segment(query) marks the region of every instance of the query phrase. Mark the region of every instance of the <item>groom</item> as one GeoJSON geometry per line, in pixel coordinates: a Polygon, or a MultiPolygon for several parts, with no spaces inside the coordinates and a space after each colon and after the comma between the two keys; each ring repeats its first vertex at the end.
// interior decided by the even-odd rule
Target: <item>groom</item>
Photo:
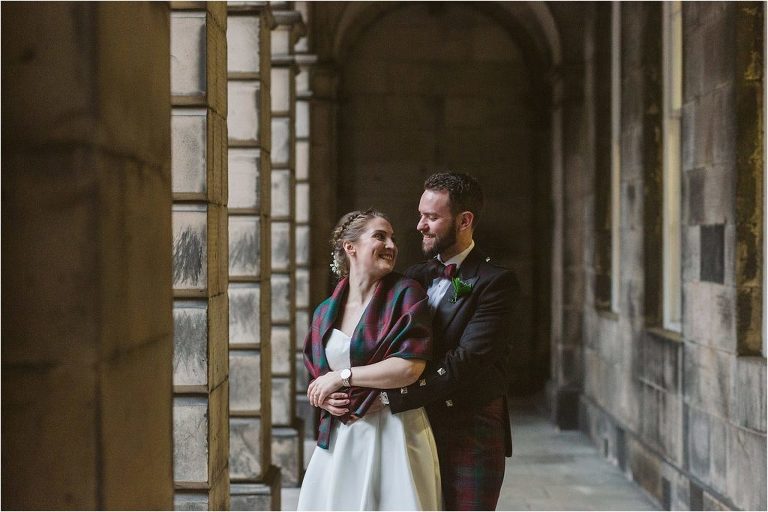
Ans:
{"type": "Polygon", "coordinates": [[[510,354],[509,320],[518,291],[518,285],[513,273],[492,263],[475,245],[473,235],[483,204],[482,192],[477,181],[467,174],[442,172],[431,175],[425,182],[419,206],[420,219],[416,228],[422,233],[422,250],[429,260],[408,269],[406,275],[421,282],[427,290],[433,317],[433,358],[418,381],[411,386],[387,392],[390,408],[395,413],[426,406],[436,442],[440,465],[445,510],[495,510],[504,474],[505,456],[511,456],[512,445],[506,394],[509,377],[508,358],[510,354]]]}

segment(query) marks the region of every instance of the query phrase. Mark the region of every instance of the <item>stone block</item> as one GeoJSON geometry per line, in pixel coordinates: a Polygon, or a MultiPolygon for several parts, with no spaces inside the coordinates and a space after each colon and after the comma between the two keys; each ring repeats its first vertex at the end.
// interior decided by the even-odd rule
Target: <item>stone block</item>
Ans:
{"type": "Polygon", "coordinates": [[[262,483],[234,483],[230,485],[231,505],[231,510],[281,510],[280,495],[281,476],[278,468],[271,466],[266,472],[262,483]]]}
{"type": "Polygon", "coordinates": [[[273,326],[272,331],[271,345],[272,355],[272,370],[273,374],[280,374],[284,375],[290,373],[292,363],[291,336],[290,328],[287,327],[273,326]]]}
{"type": "Polygon", "coordinates": [[[228,101],[232,105],[238,106],[229,110],[227,120],[229,143],[257,143],[260,139],[261,84],[256,81],[228,81],[228,101]]]}
{"type": "Polygon", "coordinates": [[[197,205],[175,204],[172,211],[173,239],[173,287],[182,290],[203,290],[207,287],[208,267],[208,233],[207,208],[203,205],[197,205]]]}
{"type": "Polygon", "coordinates": [[[290,322],[291,318],[291,294],[290,279],[288,275],[280,274],[274,274],[271,276],[272,298],[272,322],[285,323],[290,322]]]}
{"type": "Polygon", "coordinates": [[[272,221],[271,224],[271,262],[273,271],[288,271],[291,266],[291,222],[272,221]]]}
{"type": "Polygon", "coordinates": [[[292,192],[290,171],[286,170],[273,170],[271,174],[271,215],[274,217],[289,217],[291,214],[291,200],[292,192]]]}
{"type": "Polygon", "coordinates": [[[731,360],[733,356],[718,350],[703,346],[686,343],[683,364],[684,378],[684,396],[690,406],[696,407],[709,414],[723,418],[729,417],[732,409],[731,400],[732,365],[731,360]]]}
{"type": "Polygon", "coordinates": [[[296,205],[295,210],[296,222],[303,223],[308,223],[310,220],[310,189],[308,183],[297,183],[295,189],[296,205]]]}
{"type": "Polygon", "coordinates": [[[296,176],[296,180],[309,180],[310,176],[309,157],[309,141],[305,140],[297,140],[295,146],[295,155],[296,163],[295,168],[296,176]]]}
{"type": "Polygon", "coordinates": [[[209,510],[209,501],[207,493],[203,494],[199,493],[176,492],[174,496],[173,505],[173,510],[180,511],[205,511],[209,510]]]}
{"type": "Polygon", "coordinates": [[[258,216],[242,215],[229,216],[229,272],[230,276],[258,278],[260,274],[260,220],[258,216]]]}
{"type": "Polygon", "coordinates": [[[291,68],[285,67],[277,67],[273,66],[271,70],[271,80],[270,84],[271,96],[271,108],[272,112],[289,112],[291,109],[291,90],[292,72],[291,68]]]}
{"type": "Polygon", "coordinates": [[[296,299],[296,308],[309,308],[309,280],[310,278],[308,269],[297,269],[295,272],[295,281],[296,289],[295,293],[296,299]]]}
{"type": "Polygon", "coordinates": [[[171,94],[179,96],[202,96],[207,92],[206,72],[206,13],[197,11],[177,11],[171,13],[171,94]]]}
{"type": "Polygon", "coordinates": [[[308,311],[298,310],[296,312],[296,321],[295,319],[296,328],[295,349],[299,354],[303,354],[304,344],[309,330],[310,314],[308,311]]]}
{"type": "Polygon", "coordinates": [[[308,266],[310,262],[310,227],[308,226],[297,225],[295,228],[295,241],[296,247],[295,251],[296,255],[296,266],[308,266]]]}
{"type": "Polygon", "coordinates": [[[172,188],[174,193],[188,193],[205,194],[207,190],[207,147],[208,133],[207,110],[198,108],[173,108],[171,118],[172,188]]]}
{"type": "Polygon", "coordinates": [[[185,483],[208,484],[208,399],[196,397],[175,397],[173,403],[173,437],[174,457],[173,461],[174,479],[176,483],[185,483]]]}
{"type": "Polygon", "coordinates": [[[300,484],[303,474],[303,450],[304,438],[297,429],[285,427],[272,429],[272,463],[281,469],[282,477],[282,485],[285,487],[295,487],[300,484]]]}
{"type": "Polygon", "coordinates": [[[271,162],[273,166],[289,166],[291,162],[291,119],[290,117],[272,117],[271,122],[271,162]]]}
{"type": "Polygon", "coordinates": [[[710,443],[710,430],[711,416],[701,411],[694,407],[686,407],[688,428],[687,433],[687,446],[688,458],[687,462],[690,473],[703,481],[709,481],[711,444],[710,443]]]}
{"type": "Polygon", "coordinates": [[[208,334],[207,303],[203,301],[178,301],[174,302],[173,316],[174,324],[173,385],[177,387],[196,386],[207,386],[208,380],[208,352],[207,348],[208,334]]]}
{"type": "Polygon", "coordinates": [[[689,226],[683,225],[681,230],[682,273],[682,281],[685,283],[699,280],[700,274],[700,230],[699,226],[689,226]]]}
{"type": "Polygon", "coordinates": [[[733,398],[735,421],[737,426],[760,432],[766,432],[766,363],[765,358],[757,357],[737,357],[735,361],[733,398]]]}
{"type": "Polygon", "coordinates": [[[765,433],[757,433],[730,426],[728,430],[727,469],[727,496],[732,497],[735,505],[744,510],[766,510],[766,438],[765,433]]]}
{"type": "Polygon", "coordinates": [[[261,343],[260,328],[260,288],[258,283],[230,283],[229,288],[229,344],[234,347],[240,344],[257,344],[261,343]]]}
{"type": "Polygon", "coordinates": [[[228,186],[228,207],[230,211],[240,208],[255,209],[260,208],[260,151],[255,149],[235,148],[228,148],[228,169],[229,173],[228,186]]]}
{"type": "Polygon", "coordinates": [[[261,477],[262,471],[261,458],[262,434],[260,425],[261,421],[259,418],[230,418],[230,453],[229,457],[230,477],[232,481],[245,480],[255,480],[261,477]]]}
{"type": "Polygon", "coordinates": [[[230,388],[229,407],[232,412],[252,414],[261,414],[261,355],[259,351],[251,350],[232,350],[229,355],[229,374],[230,388]]]}
{"type": "Polygon", "coordinates": [[[726,351],[734,353],[736,349],[735,288],[707,282],[683,282],[683,328],[686,338],[702,345],[714,346],[726,351]]]}
{"type": "Polygon", "coordinates": [[[296,113],[295,124],[296,138],[309,138],[309,114],[310,116],[309,102],[305,101],[298,101],[296,104],[296,113]]]}
{"type": "Polygon", "coordinates": [[[261,21],[258,15],[240,15],[236,16],[229,16],[227,22],[227,68],[228,72],[245,73],[258,73],[260,69],[260,61],[259,42],[261,21]]]}
{"type": "Polygon", "coordinates": [[[272,424],[283,426],[290,425],[293,417],[292,410],[293,395],[290,377],[272,377],[272,393],[271,397],[272,417],[272,424]]]}

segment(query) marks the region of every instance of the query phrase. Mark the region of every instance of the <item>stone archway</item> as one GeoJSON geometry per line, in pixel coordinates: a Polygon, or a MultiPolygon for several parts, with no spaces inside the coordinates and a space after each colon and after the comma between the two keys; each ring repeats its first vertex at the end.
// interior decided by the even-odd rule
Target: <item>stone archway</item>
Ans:
{"type": "MultiPolygon", "coordinates": [[[[549,376],[552,230],[551,149],[551,71],[554,60],[559,60],[556,37],[551,42],[554,25],[541,22],[547,13],[528,4],[513,7],[494,3],[392,3],[348,4],[336,16],[333,39],[325,50],[318,44],[324,86],[336,82],[331,92],[335,120],[328,144],[333,163],[329,169],[331,200],[314,212],[326,211],[334,220],[351,209],[375,206],[390,213],[401,244],[400,269],[421,258],[415,226],[416,209],[423,179],[436,169],[457,169],[475,174],[485,186],[487,207],[476,237],[480,246],[501,264],[514,269],[521,278],[523,297],[517,317],[509,322],[515,346],[517,378],[512,387],[513,394],[539,391],[549,376]]],[[[318,228],[314,246],[324,243],[323,230],[318,228]]]]}

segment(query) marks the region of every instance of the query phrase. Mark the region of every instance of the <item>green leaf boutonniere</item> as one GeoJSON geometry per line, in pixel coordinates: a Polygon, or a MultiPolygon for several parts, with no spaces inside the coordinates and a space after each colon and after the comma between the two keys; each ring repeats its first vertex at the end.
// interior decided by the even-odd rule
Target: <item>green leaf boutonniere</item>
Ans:
{"type": "Polygon", "coordinates": [[[453,295],[450,301],[452,303],[456,303],[458,299],[464,296],[468,296],[471,292],[474,287],[469,283],[460,279],[459,277],[454,277],[451,281],[453,289],[453,295]]]}

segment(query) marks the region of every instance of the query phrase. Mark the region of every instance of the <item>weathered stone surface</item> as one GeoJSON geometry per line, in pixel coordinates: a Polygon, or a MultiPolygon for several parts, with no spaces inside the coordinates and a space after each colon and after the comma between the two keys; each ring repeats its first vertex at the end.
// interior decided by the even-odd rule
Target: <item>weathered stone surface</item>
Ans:
{"type": "Polygon", "coordinates": [[[231,412],[258,414],[261,407],[261,396],[260,385],[261,379],[260,352],[253,350],[239,350],[229,352],[229,378],[231,385],[229,400],[231,412]]]}
{"type": "Polygon", "coordinates": [[[766,397],[766,363],[765,358],[755,357],[739,357],[735,361],[733,398],[735,422],[737,426],[763,433],[766,431],[766,401],[755,398],[766,397]]]}
{"type": "Polygon", "coordinates": [[[284,166],[289,164],[290,156],[291,130],[290,128],[291,118],[287,117],[273,117],[271,123],[272,144],[271,151],[271,160],[273,165],[280,165],[284,166]]]}
{"type": "Polygon", "coordinates": [[[230,283],[229,288],[229,341],[230,345],[245,344],[257,344],[261,342],[260,329],[260,291],[259,284],[253,283],[230,283]]]}
{"type": "Polygon", "coordinates": [[[172,12],[171,17],[171,94],[176,95],[203,95],[207,90],[206,76],[204,63],[206,59],[206,12],[172,12]]]}
{"type": "Polygon", "coordinates": [[[173,205],[173,280],[174,288],[181,289],[203,289],[207,286],[208,270],[208,219],[206,205],[173,205]]]}
{"type": "Polygon", "coordinates": [[[171,124],[173,193],[195,193],[204,194],[207,190],[207,142],[208,136],[207,113],[205,109],[174,108],[172,112],[171,124]]]}
{"type": "Polygon", "coordinates": [[[230,453],[229,457],[230,477],[233,481],[258,479],[262,475],[261,458],[262,433],[261,426],[261,420],[257,418],[230,418],[230,453]]]}
{"type": "Polygon", "coordinates": [[[291,371],[292,359],[290,330],[288,327],[274,326],[272,329],[272,370],[273,374],[288,375],[291,371]]]}
{"type": "Polygon", "coordinates": [[[173,416],[173,423],[174,455],[173,460],[174,480],[178,482],[208,483],[208,402],[207,398],[177,397],[174,399],[173,416]]]}
{"type": "Polygon", "coordinates": [[[174,510],[181,511],[205,511],[209,510],[209,500],[207,494],[179,493],[174,494],[174,510]]]}
{"type": "Polygon", "coordinates": [[[281,468],[282,478],[282,482],[284,486],[295,486],[299,485],[303,474],[303,449],[304,438],[300,436],[298,431],[292,428],[272,428],[272,456],[273,464],[281,468]]]}
{"type": "Polygon", "coordinates": [[[173,380],[174,386],[206,386],[208,381],[208,370],[207,363],[208,357],[207,346],[208,334],[207,303],[203,301],[175,301],[173,313],[174,319],[174,350],[173,365],[174,369],[173,380]]]}
{"type": "Polygon", "coordinates": [[[228,151],[228,168],[229,172],[228,181],[228,207],[230,211],[240,208],[257,209],[260,205],[260,151],[255,149],[231,148],[228,151]]]}
{"type": "Polygon", "coordinates": [[[229,276],[235,276],[257,278],[260,274],[260,228],[260,220],[258,216],[237,215],[229,217],[229,276]]]}
{"type": "Polygon", "coordinates": [[[229,81],[228,86],[228,97],[230,104],[239,106],[238,108],[229,110],[227,119],[228,137],[231,142],[258,142],[260,135],[260,123],[259,114],[261,107],[261,86],[259,82],[253,81],[229,81]]]}
{"type": "Polygon", "coordinates": [[[228,16],[227,23],[227,68],[229,72],[252,73],[258,73],[260,69],[260,61],[259,42],[261,21],[259,17],[254,15],[228,16]]]}
{"type": "Polygon", "coordinates": [[[288,377],[272,377],[272,395],[271,399],[272,413],[272,425],[282,425],[282,426],[291,424],[292,419],[291,409],[292,411],[292,402],[294,398],[291,392],[291,379],[288,377]]]}
{"type": "Polygon", "coordinates": [[[745,510],[766,510],[766,491],[764,483],[766,482],[766,466],[765,462],[766,444],[766,439],[765,435],[730,426],[727,437],[727,495],[732,497],[736,506],[745,510]]]}
{"type": "Polygon", "coordinates": [[[291,198],[292,192],[290,178],[290,171],[286,170],[272,170],[271,210],[272,217],[286,217],[290,215],[291,211],[291,198]]]}
{"type": "Polygon", "coordinates": [[[287,271],[290,267],[291,262],[290,255],[290,251],[291,223],[287,222],[281,222],[273,221],[271,224],[271,239],[272,243],[271,248],[271,261],[273,270],[278,270],[287,271]]]}
{"type": "Polygon", "coordinates": [[[700,277],[701,281],[706,281],[723,284],[724,280],[724,226],[721,224],[717,225],[711,225],[701,226],[700,241],[701,246],[700,251],[700,269],[701,273],[700,277]]]}
{"type": "Polygon", "coordinates": [[[288,275],[273,274],[271,278],[272,292],[272,322],[290,322],[290,281],[288,275]]]}

